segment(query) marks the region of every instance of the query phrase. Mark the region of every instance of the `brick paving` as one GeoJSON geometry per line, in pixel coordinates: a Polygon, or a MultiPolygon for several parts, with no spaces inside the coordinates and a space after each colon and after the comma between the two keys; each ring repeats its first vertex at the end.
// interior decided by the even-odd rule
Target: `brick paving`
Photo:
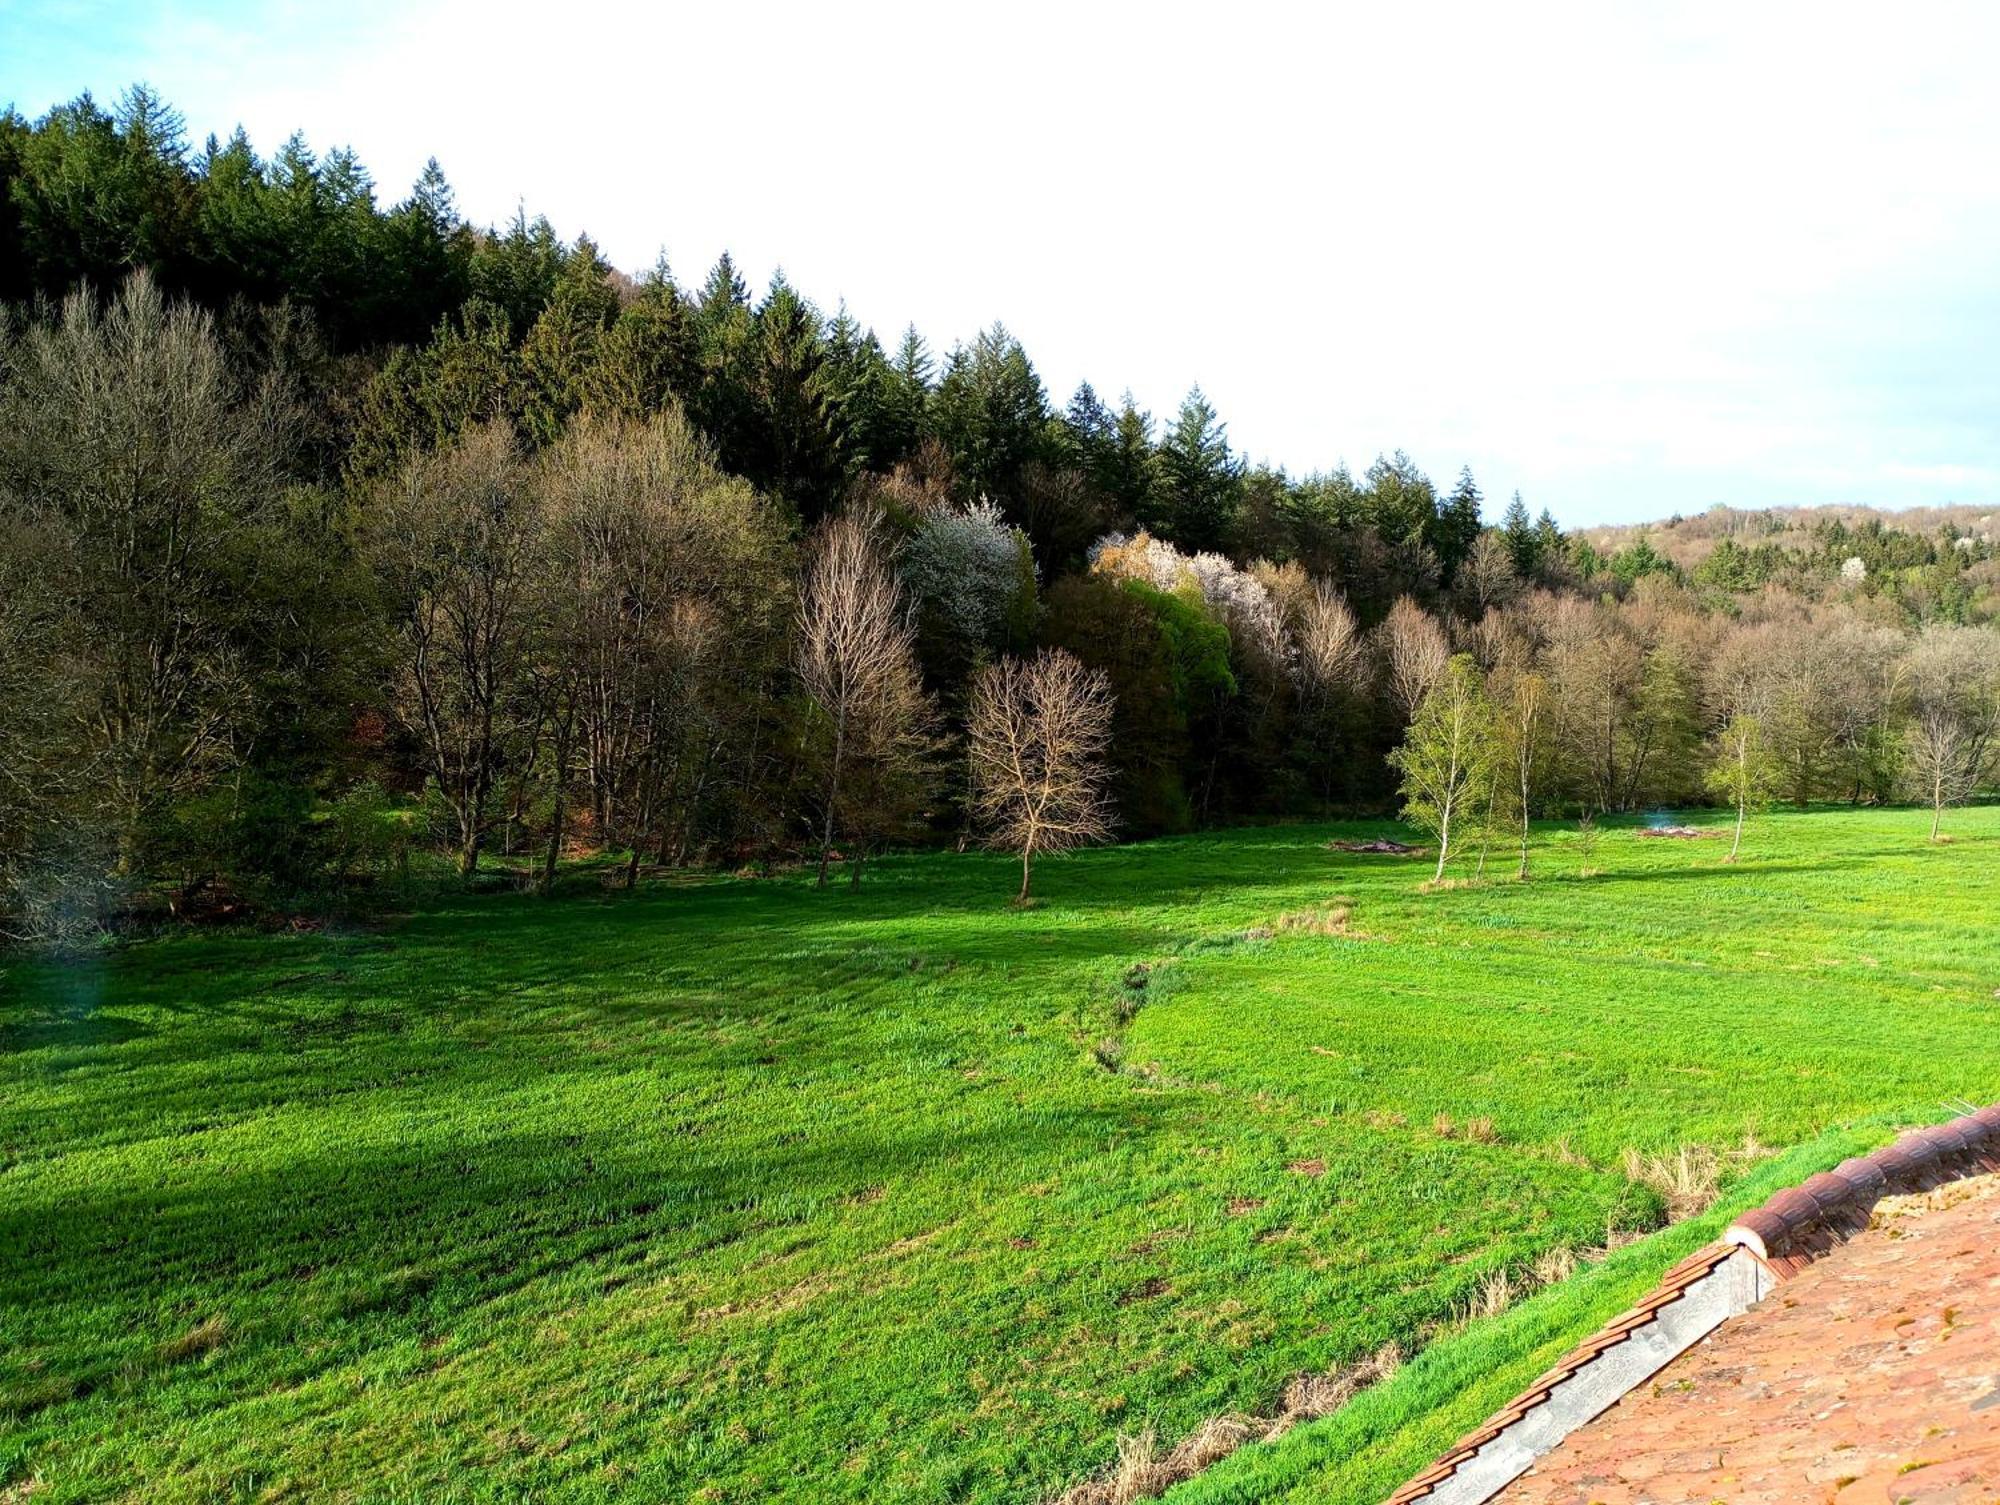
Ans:
{"type": "Polygon", "coordinates": [[[2000,1505],[2000,1175],[1983,1175],[1878,1203],[1868,1229],[1799,1272],[1748,1313],[1726,1324],[1568,1439],[1494,1499],[1502,1505],[1799,1505],[1799,1501],[1854,1505],[2000,1505]]]}

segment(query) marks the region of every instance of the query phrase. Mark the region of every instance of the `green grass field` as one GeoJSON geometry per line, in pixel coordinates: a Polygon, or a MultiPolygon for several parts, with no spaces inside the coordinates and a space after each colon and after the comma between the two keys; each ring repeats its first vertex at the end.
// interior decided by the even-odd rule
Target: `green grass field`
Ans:
{"type": "MultiPolygon", "coordinates": [[[[1537,881],[1420,895],[1427,864],[1327,851],[1328,826],[1246,830],[1093,852],[1044,870],[1042,906],[1017,912],[1005,858],[935,854],[882,860],[858,895],[792,878],[667,883],[625,896],[579,873],[564,897],[450,897],[382,929],[298,936],[188,936],[125,947],[86,967],[7,966],[0,1005],[0,1500],[140,1499],[1037,1501],[1106,1464],[1121,1432],[1176,1438],[1222,1410],[1269,1411],[1288,1378],[1436,1331],[1494,1271],[1661,1222],[1661,1199],[1620,1170],[1625,1148],[1795,1146],[1782,1160],[1726,1159],[1739,1201],[1957,1102],[2000,1099],[2000,807],[1960,813],[1952,846],[1928,848],[1918,812],[1816,812],[1761,820],[1735,868],[1717,843],[1603,835],[1594,879],[1578,880],[1570,832],[1543,832],[1537,881]],[[1263,933],[1284,915],[1341,899],[1347,934],[1263,933]]],[[[1710,1226],[1687,1224],[1628,1247],[1522,1306],[1446,1338],[1343,1414],[1235,1455],[1176,1500],[1370,1499],[1584,1331],[1710,1226]]]]}

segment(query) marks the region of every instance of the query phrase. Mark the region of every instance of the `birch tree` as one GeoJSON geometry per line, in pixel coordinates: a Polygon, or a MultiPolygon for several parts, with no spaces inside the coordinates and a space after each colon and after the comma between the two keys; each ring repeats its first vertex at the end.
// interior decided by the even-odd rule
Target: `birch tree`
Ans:
{"type": "Polygon", "coordinates": [[[1495,760],[1494,712],[1475,661],[1467,654],[1450,658],[1441,677],[1421,702],[1403,745],[1390,754],[1390,763],[1402,773],[1403,817],[1436,837],[1438,853],[1433,882],[1442,880],[1450,854],[1455,826],[1473,812],[1472,806],[1491,781],[1495,760]]]}
{"type": "Polygon", "coordinates": [[[1504,774],[1509,788],[1508,806],[1518,821],[1519,851],[1518,879],[1525,881],[1530,877],[1530,842],[1532,813],[1544,778],[1548,746],[1549,683],[1537,672],[1524,672],[1507,679],[1500,702],[1499,729],[1504,774]]]}
{"type": "Polygon", "coordinates": [[[1708,789],[1734,806],[1736,813],[1734,836],[1726,861],[1737,861],[1749,812],[1766,808],[1778,788],[1785,769],[1766,743],[1762,722],[1753,715],[1738,712],[1716,735],[1712,744],[1713,761],[1706,780],[1708,789]]]}

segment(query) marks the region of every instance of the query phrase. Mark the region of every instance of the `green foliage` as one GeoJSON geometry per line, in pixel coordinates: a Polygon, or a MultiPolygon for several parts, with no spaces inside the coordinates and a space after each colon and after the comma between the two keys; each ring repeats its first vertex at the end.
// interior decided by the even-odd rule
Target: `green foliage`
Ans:
{"type": "Polygon", "coordinates": [[[1613,555],[1604,565],[1615,578],[1628,587],[1647,575],[1676,576],[1678,569],[1654,548],[1648,538],[1641,536],[1632,544],[1613,555]]]}
{"type": "Polygon", "coordinates": [[[1415,548],[1433,548],[1438,538],[1439,508],[1435,487],[1408,455],[1399,450],[1392,457],[1378,458],[1367,473],[1360,503],[1365,518],[1387,543],[1415,548]]]}
{"type": "Polygon", "coordinates": [[[1742,592],[1756,589],[1775,574],[1778,563],[1776,549],[1767,544],[1754,549],[1746,549],[1733,538],[1723,537],[1692,572],[1692,579],[1697,584],[1732,592],[1742,592]]]}
{"type": "Polygon", "coordinates": [[[1045,390],[1019,342],[998,323],[980,334],[970,346],[952,350],[929,403],[927,424],[948,455],[964,501],[993,500],[1011,519],[1019,519],[1027,468],[1044,453],[1049,413],[1045,390]]]}
{"type": "Polygon", "coordinates": [[[1425,696],[1400,747],[1388,759],[1401,775],[1404,819],[1431,834],[1439,846],[1434,877],[1442,878],[1451,856],[1454,828],[1467,829],[1478,817],[1480,801],[1493,784],[1500,750],[1495,713],[1476,662],[1467,654],[1452,657],[1441,680],[1425,696]]]}
{"type": "Polygon", "coordinates": [[[1516,574],[1523,580],[1534,580],[1542,565],[1542,542],[1529,518],[1529,514],[1520,493],[1515,491],[1503,515],[1501,530],[1516,574]]]}
{"type": "Polygon", "coordinates": [[[1769,745],[1762,722],[1756,716],[1739,712],[1714,737],[1711,748],[1712,760],[1705,782],[1710,792],[1735,809],[1737,816],[1736,832],[1729,856],[1737,856],[1747,815],[1767,808],[1784,780],[1785,766],[1769,745]]]}
{"type": "Polygon", "coordinates": [[[1162,593],[1094,576],[1064,576],[1046,592],[1045,642],[1072,651],[1086,666],[1106,673],[1114,698],[1113,740],[1114,796],[1124,830],[1140,836],[1187,828],[1193,818],[1185,780],[1193,758],[1185,687],[1191,667],[1201,674],[1200,647],[1205,640],[1212,655],[1206,673],[1213,680],[1213,638],[1194,630],[1197,663],[1189,665],[1167,634],[1153,596],[1173,606],[1185,605],[1162,593]]]}
{"type": "Polygon", "coordinates": [[[1440,561],[1444,581],[1450,584],[1460,565],[1469,554],[1480,533],[1483,498],[1469,468],[1464,467],[1452,492],[1442,505],[1430,535],[1430,542],[1440,561]]]}
{"type": "Polygon", "coordinates": [[[1157,485],[1151,498],[1157,516],[1145,520],[1161,536],[1192,552],[1222,550],[1231,539],[1241,498],[1243,467],[1228,446],[1225,426],[1198,386],[1187,395],[1176,418],[1161,441],[1157,456],[1157,485]]]}
{"type": "Polygon", "coordinates": [[[350,478],[364,482],[392,474],[412,457],[447,444],[486,422],[519,425],[527,403],[527,382],[504,315],[499,306],[477,300],[466,302],[456,321],[442,322],[425,348],[398,348],[364,392],[348,463],[350,478]]]}

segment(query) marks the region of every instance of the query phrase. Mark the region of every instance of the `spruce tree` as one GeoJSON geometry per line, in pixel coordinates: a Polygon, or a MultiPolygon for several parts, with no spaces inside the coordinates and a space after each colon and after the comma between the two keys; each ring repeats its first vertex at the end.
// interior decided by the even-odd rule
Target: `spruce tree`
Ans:
{"type": "Polygon", "coordinates": [[[1516,574],[1526,581],[1535,578],[1539,562],[1538,540],[1520,491],[1515,490],[1504,514],[1502,526],[1502,535],[1508,547],[1516,574]]]}
{"type": "Polygon", "coordinates": [[[1101,455],[1091,478],[1119,522],[1158,525],[1155,498],[1157,471],[1151,414],[1139,409],[1130,391],[1124,394],[1110,440],[1101,455]]]}
{"type": "Polygon", "coordinates": [[[1560,562],[1566,556],[1567,540],[1549,510],[1545,507],[1540,514],[1535,525],[1536,561],[1539,569],[1546,570],[1560,562]]]}
{"type": "Polygon", "coordinates": [[[1362,495],[1362,522],[1372,526],[1386,544],[1394,545],[1427,546],[1432,543],[1438,517],[1438,498],[1433,484],[1406,453],[1398,449],[1391,457],[1379,457],[1366,473],[1362,495]]]}
{"type": "Polygon", "coordinates": [[[1171,540],[1189,552],[1223,550],[1229,541],[1241,502],[1243,464],[1230,452],[1225,427],[1198,385],[1190,391],[1160,447],[1158,457],[1162,522],[1171,540]]]}
{"type": "Polygon", "coordinates": [[[1481,531],[1481,513],[1483,498],[1468,466],[1462,468],[1458,482],[1440,510],[1430,541],[1440,563],[1445,581],[1449,583],[1460,565],[1468,556],[1481,531]]]}

